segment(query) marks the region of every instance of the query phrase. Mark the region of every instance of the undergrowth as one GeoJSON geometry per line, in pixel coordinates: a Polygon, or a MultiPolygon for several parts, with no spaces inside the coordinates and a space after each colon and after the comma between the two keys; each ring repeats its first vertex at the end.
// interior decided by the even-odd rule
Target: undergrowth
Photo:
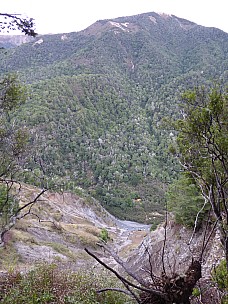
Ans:
{"type": "Polygon", "coordinates": [[[44,304],[48,303],[63,304],[122,304],[133,303],[127,295],[112,291],[98,294],[96,290],[109,287],[122,287],[115,278],[104,272],[97,274],[91,271],[87,272],[80,271],[74,272],[68,269],[60,269],[55,263],[50,265],[39,265],[35,268],[27,273],[23,274],[18,271],[8,273],[0,277],[0,303],[5,304],[44,304]]]}
{"type": "Polygon", "coordinates": [[[226,262],[224,258],[217,267],[213,270],[212,275],[213,280],[217,283],[218,287],[223,294],[222,301],[221,303],[224,304],[228,304],[228,274],[226,264],[226,262]]]}

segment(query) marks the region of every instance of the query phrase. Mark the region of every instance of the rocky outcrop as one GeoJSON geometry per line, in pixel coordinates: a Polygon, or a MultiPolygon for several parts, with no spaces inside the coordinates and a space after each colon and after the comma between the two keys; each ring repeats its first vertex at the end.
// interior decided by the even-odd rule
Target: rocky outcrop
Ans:
{"type": "Polygon", "coordinates": [[[0,35],[0,47],[5,48],[13,48],[18,46],[24,43],[26,43],[34,40],[35,39],[29,36],[23,35],[0,35]]]}
{"type": "MultiPolygon", "coordinates": [[[[153,267],[153,272],[158,276],[163,270],[163,260],[165,265],[165,269],[168,274],[175,273],[184,273],[190,265],[192,260],[196,260],[200,259],[201,251],[202,253],[203,241],[205,232],[203,228],[195,233],[192,238],[192,230],[187,229],[187,228],[177,224],[170,218],[166,230],[166,237],[165,248],[164,246],[165,234],[165,229],[164,224],[159,226],[155,231],[150,232],[133,254],[128,261],[138,271],[142,271],[149,266],[149,260],[153,267]],[[163,246],[164,250],[164,256],[162,259],[163,246]]],[[[213,267],[219,263],[223,254],[218,233],[214,232],[204,252],[202,262],[202,277],[210,277],[210,274],[213,267]]]]}

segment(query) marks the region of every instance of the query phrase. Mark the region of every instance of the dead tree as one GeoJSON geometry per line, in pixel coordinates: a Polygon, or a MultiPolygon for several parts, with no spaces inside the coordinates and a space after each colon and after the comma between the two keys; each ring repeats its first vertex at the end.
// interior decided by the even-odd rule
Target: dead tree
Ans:
{"type": "Polygon", "coordinates": [[[132,271],[111,249],[104,245],[103,246],[104,248],[115,260],[124,270],[131,279],[127,279],[121,274],[112,268],[110,267],[99,258],[96,255],[86,248],[85,251],[103,266],[114,274],[123,284],[126,289],[127,290],[121,289],[110,288],[106,289],[97,291],[100,292],[104,292],[108,290],[127,293],[129,295],[139,304],[190,304],[190,300],[189,299],[192,294],[193,289],[195,285],[201,277],[201,262],[198,260],[192,260],[191,264],[187,270],[184,275],[172,274],[174,275],[169,276],[164,273],[162,273],[160,277],[157,276],[151,271],[149,276],[142,277],[132,271]]]}
{"type": "MultiPolygon", "coordinates": [[[[129,278],[126,279],[125,275],[114,269],[104,262],[95,254],[85,247],[85,251],[99,263],[115,275],[124,285],[125,289],[108,288],[97,291],[100,292],[113,291],[126,293],[134,299],[138,304],[190,304],[190,300],[194,287],[202,277],[202,261],[207,247],[216,228],[217,222],[210,226],[210,211],[208,217],[202,237],[202,246],[200,251],[194,259],[192,254],[192,260],[187,270],[182,274],[178,274],[175,270],[176,259],[170,266],[168,256],[166,256],[167,232],[167,213],[166,211],[164,241],[161,252],[161,268],[160,275],[155,274],[152,261],[153,251],[152,253],[146,245],[145,252],[149,258],[143,261],[143,270],[140,274],[135,271],[116,254],[114,250],[104,243],[99,244],[109,256],[111,256],[121,268],[129,278]],[[170,269],[169,274],[167,269],[170,269]]],[[[192,236],[188,245],[189,247],[193,237],[192,236]]]]}

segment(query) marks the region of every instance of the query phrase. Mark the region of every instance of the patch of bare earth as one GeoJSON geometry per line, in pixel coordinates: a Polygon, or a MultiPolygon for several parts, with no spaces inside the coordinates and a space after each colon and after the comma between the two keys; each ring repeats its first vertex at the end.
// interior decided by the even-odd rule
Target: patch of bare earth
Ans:
{"type": "MultiPolygon", "coordinates": [[[[0,266],[0,270],[6,270],[10,267],[28,268],[36,263],[43,262],[54,263],[66,263],[73,268],[82,267],[94,262],[86,253],[83,248],[87,247],[97,251],[101,251],[100,247],[96,244],[100,242],[101,230],[106,228],[111,238],[109,242],[122,256],[127,256],[129,252],[137,247],[146,233],[142,231],[129,231],[125,229],[118,229],[112,216],[105,210],[101,206],[97,201],[87,197],[83,198],[70,193],[59,194],[46,191],[32,207],[29,214],[16,223],[16,226],[12,229],[6,235],[7,240],[5,248],[0,248],[1,259],[0,266]]],[[[39,193],[39,189],[32,186],[24,185],[20,193],[20,204],[23,205],[33,200],[35,196],[39,193]]],[[[26,208],[23,212],[29,212],[26,208]]]]}

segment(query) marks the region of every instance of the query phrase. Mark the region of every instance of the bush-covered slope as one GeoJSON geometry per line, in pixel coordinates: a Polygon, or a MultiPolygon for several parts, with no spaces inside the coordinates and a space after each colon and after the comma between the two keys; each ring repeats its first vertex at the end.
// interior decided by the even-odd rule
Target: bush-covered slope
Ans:
{"type": "MultiPolygon", "coordinates": [[[[135,16],[98,21],[85,30],[77,33],[41,36],[31,42],[9,50],[1,54],[0,70],[2,74],[9,71],[17,72],[22,80],[28,82],[31,92],[30,99],[17,114],[16,121],[25,123],[31,130],[32,135],[31,148],[42,161],[47,175],[53,180],[59,175],[66,184],[73,180],[76,184],[88,189],[93,195],[101,200],[103,205],[119,217],[136,219],[142,221],[153,219],[155,212],[162,212],[166,184],[175,176],[174,172],[177,166],[168,154],[167,148],[173,134],[163,129],[161,121],[163,117],[177,115],[177,105],[181,91],[198,83],[204,83],[215,78],[227,79],[228,63],[228,34],[214,28],[206,28],[173,16],[149,13],[135,16]]],[[[31,163],[27,166],[37,166],[31,163]]]]}

